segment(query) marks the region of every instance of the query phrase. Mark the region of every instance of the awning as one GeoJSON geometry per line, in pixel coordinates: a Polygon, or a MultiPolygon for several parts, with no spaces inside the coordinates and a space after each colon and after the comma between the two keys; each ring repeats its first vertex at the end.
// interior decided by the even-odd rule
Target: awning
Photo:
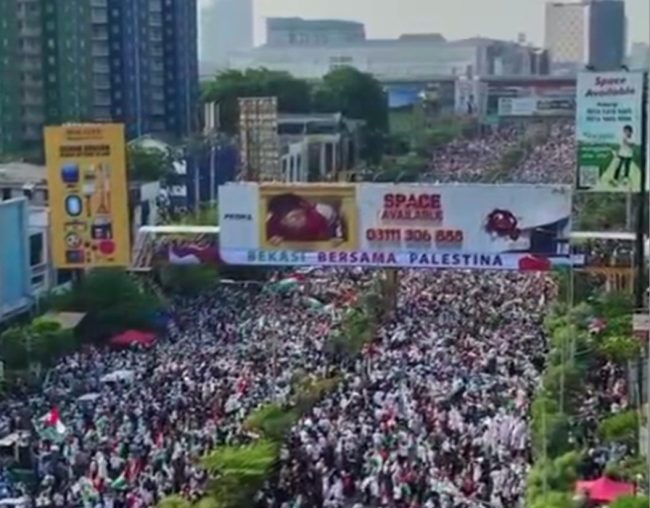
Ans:
{"type": "Polygon", "coordinates": [[[599,503],[608,503],[614,501],[621,496],[634,495],[635,491],[634,484],[616,481],[603,476],[595,481],[578,481],[576,484],[576,493],[585,494],[589,500],[599,503]]]}
{"type": "Polygon", "coordinates": [[[141,345],[146,347],[150,347],[155,343],[156,337],[154,333],[135,330],[128,330],[114,337],[109,341],[112,346],[125,347],[135,345],[141,345]]]}
{"type": "Polygon", "coordinates": [[[59,324],[63,330],[67,330],[76,328],[82,320],[85,317],[86,313],[73,312],[51,312],[47,313],[40,318],[45,321],[51,321],[55,322],[59,324]]]}

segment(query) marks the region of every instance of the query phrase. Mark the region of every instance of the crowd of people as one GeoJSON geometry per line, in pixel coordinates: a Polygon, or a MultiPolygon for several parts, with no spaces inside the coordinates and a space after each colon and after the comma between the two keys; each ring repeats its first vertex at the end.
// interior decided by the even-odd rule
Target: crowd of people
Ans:
{"type": "Polygon", "coordinates": [[[540,371],[544,346],[540,325],[545,305],[546,287],[531,275],[404,272],[396,317],[379,330],[375,341],[355,363],[331,366],[331,356],[325,354],[327,339],[342,310],[326,311],[304,304],[301,287],[312,287],[322,303],[350,301],[349,295],[368,282],[369,272],[322,271],[287,294],[278,295],[258,287],[224,286],[195,298],[175,300],[169,333],[150,349],[106,350],[88,349],[64,358],[52,371],[43,392],[3,403],[1,415],[10,432],[26,429],[54,409],[65,430],[60,437],[34,432],[30,445],[38,484],[34,504],[45,507],[152,507],[167,494],[180,493],[190,500],[203,496],[208,478],[199,458],[218,444],[243,442],[248,436],[242,425],[246,415],[265,401],[287,401],[295,371],[324,375],[332,368],[344,369],[341,387],[306,416],[293,431],[277,483],[268,487],[258,506],[273,507],[421,506],[428,507],[514,506],[521,496],[529,457],[526,417],[529,401],[540,371]]]}
{"type": "MultiPolygon", "coordinates": [[[[284,401],[290,394],[292,374],[298,370],[318,375],[328,368],[322,352],[336,308],[324,312],[305,303],[298,292],[286,297],[255,286],[221,285],[218,289],[194,298],[174,300],[168,333],[149,349],[114,350],[89,348],[62,359],[49,373],[47,385],[38,393],[11,398],[0,403],[0,423],[7,433],[34,430],[29,445],[37,484],[34,504],[43,507],[92,507],[139,508],[153,507],[165,496],[176,492],[193,501],[205,493],[207,475],[200,465],[201,456],[219,444],[240,442],[248,437],[241,424],[248,413],[267,400],[284,401]]],[[[347,271],[343,277],[338,271],[326,274],[329,288],[324,287],[324,278],[313,274],[315,293],[321,300],[344,301],[367,279],[367,273],[347,271]]],[[[29,494],[24,485],[7,485],[5,495],[21,496],[29,494]]]]}
{"type": "MultiPolygon", "coordinates": [[[[335,369],[340,375],[341,384],[298,421],[283,448],[279,468],[251,506],[262,508],[479,508],[521,508],[530,464],[529,405],[543,368],[546,346],[541,324],[555,288],[546,275],[534,274],[452,271],[402,271],[395,314],[380,327],[359,357],[343,362],[326,352],[331,333],[347,308],[371,281],[370,271],[322,269],[295,278],[297,286],[285,291],[270,291],[267,285],[225,285],[192,298],[172,297],[170,324],[153,347],[118,350],[87,348],[64,358],[50,371],[43,390],[0,401],[0,427],[7,433],[30,432],[27,446],[36,482],[34,489],[11,480],[0,462],[0,497],[23,497],[28,506],[78,508],[151,508],[172,492],[194,501],[204,496],[209,478],[200,459],[217,445],[246,442],[251,437],[242,422],[254,409],[269,401],[289,402],[292,395],[292,381],[297,371],[323,377],[335,369]]],[[[453,142],[434,152],[430,168],[437,181],[480,181],[488,168],[498,167],[504,153],[520,145],[525,132],[518,127],[496,129],[478,138],[453,142]]],[[[531,148],[509,177],[521,182],[571,182],[575,165],[574,127],[559,122],[550,128],[542,143],[531,148]]],[[[590,454],[588,478],[601,472],[603,457],[595,436],[595,413],[606,406],[615,411],[628,404],[620,370],[607,365],[591,376],[577,429],[590,454]]]]}
{"type": "Polygon", "coordinates": [[[455,140],[434,151],[430,164],[431,175],[434,180],[442,182],[471,182],[489,180],[489,175],[496,174],[499,181],[508,181],[520,183],[565,183],[569,184],[573,182],[576,165],[575,125],[570,122],[556,121],[536,129],[526,128],[521,125],[494,127],[481,135],[473,138],[455,140]],[[504,154],[520,148],[524,150],[523,159],[515,164],[506,176],[497,171],[502,167],[504,154]],[[521,143],[527,138],[533,139],[530,144],[521,143]],[[541,137],[531,132],[536,130],[542,133],[541,137]]]}
{"type": "Polygon", "coordinates": [[[532,392],[536,388],[543,364],[545,343],[540,326],[552,288],[546,279],[531,275],[448,272],[437,273],[414,272],[404,273],[397,312],[391,322],[379,330],[377,338],[353,366],[346,370],[340,388],[315,407],[294,428],[276,486],[268,492],[268,506],[379,507],[520,507],[530,460],[527,415],[532,392]]]}

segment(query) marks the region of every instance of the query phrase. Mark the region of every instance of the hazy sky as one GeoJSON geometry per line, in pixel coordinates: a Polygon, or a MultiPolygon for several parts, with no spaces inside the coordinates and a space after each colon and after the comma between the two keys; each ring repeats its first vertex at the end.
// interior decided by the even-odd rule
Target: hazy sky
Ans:
{"type": "MultiPolygon", "coordinates": [[[[539,45],[543,44],[544,14],[545,0],[255,0],[256,42],[261,43],[264,39],[264,17],[276,16],[328,17],[355,20],[365,23],[368,35],[373,38],[394,37],[406,32],[439,32],[449,39],[469,37],[477,35],[514,40],[519,32],[524,32],[531,41],[539,45]]],[[[649,42],[650,0],[625,0],[629,26],[629,41],[649,42]]],[[[205,4],[213,0],[199,0],[205,4]]]]}

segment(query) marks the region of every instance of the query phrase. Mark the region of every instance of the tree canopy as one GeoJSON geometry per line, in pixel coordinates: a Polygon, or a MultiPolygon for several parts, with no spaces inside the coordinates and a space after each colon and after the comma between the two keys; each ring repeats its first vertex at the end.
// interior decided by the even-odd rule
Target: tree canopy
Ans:
{"type": "Polygon", "coordinates": [[[161,305],[156,296],[147,292],[125,271],[121,269],[104,268],[92,270],[81,279],[69,292],[51,298],[49,304],[59,311],[71,311],[87,313],[82,326],[82,333],[89,339],[101,339],[129,328],[149,328],[153,317],[161,305]]]}
{"type": "Polygon", "coordinates": [[[380,154],[388,127],[388,103],[381,84],[371,75],[350,67],[343,67],[334,70],[323,77],[322,81],[314,84],[294,77],[288,73],[263,69],[249,69],[245,71],[231,70],[218,74],[213,81],[206,84],[203,92],[204,100],[218,103],[220,107],[220,123],[223,130],[231,134],[238,133],[238,99],[242,97],[276,96],[278,100],[278,108],[280,113],[341,113],[348,118],[363,120],[366,125],[366,141],[367,155],[375,157],[380,154]]]}
{"type": "Polygon", "coordinates": [[[132,144],[127,146],[127,155],[128,175],[130,180],[135,181],[145,181],[143,182],[158,181],[164,179],[173,169],[171,160],[168,154],[161,150],[153,148],[145,148],[136,144],[132,144]]]}
{"type": "Polygon", "coordinates": [[[311,97],[311,91],[310,86],[306,81],[295,78],[286,72],[274,71],[263,69],[249,69],[245,71],[229,70],[218,74],[214,80],[206,84],[204,91],[204,99],[209,102],[217,102],[220,106],[220,123],[223,130],[231,134],[236,134],[239,120],[238,98],[249,97],[276,96],[278,100],[279,111],[286,113],[305,113],[310,111],[311,97]]]}

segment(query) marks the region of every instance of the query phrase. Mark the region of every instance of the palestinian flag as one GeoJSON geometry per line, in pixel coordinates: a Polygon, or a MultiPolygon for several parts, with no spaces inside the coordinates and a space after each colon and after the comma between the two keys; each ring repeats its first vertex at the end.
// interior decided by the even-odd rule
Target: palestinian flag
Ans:
{"type": "Polygon", "coordinates": [[[67,428],[61,420],[58,409],[54,407],[45,415],[39,419],[37,426],[40,435],[44,438],[55,442],[59,442],[63,440],[67,432],[67,428]]]}
{"type": "Polygon", "coordinates": [[[113,490],[119,490],[117,491],[125,490],[128,486],[128,482],[125,474],[123,471],[123,473],[113,480],[110,485],[113,490]]]}

